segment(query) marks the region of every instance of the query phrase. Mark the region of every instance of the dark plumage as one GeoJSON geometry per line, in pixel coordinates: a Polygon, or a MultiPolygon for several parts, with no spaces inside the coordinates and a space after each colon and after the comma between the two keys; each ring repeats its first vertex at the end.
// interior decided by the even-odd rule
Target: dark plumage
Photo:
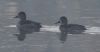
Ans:
{"type": "Polygon", "coordinates": [[[86,30],[85,26],[77,24],[68,24],[68,22],[67,17],[63,16],[59,18],[61,19],[59,21],[54,24],[56,24],[60,23],[61,24],[59,28],[61,32],[60,39],[63,43],[66,41],[67,35],[68,33],[73,34],[79,34],[85,31],[86,30]]]}
{"type": "Polygon", "coordinates": [[[27,21],[25,12],[21,11],[23,12],[19,12],[17,16],[13,18],[19,18],[20,19],[17,25],[17,26],[19,33],[20,34],[15,34],[18,38],[18,40],[23,41],[24,40],[26,36],[24,35],[29,34],[35,32],[39,32],[41,27],[42,27],[40,23],[33,21],[28,20],[27,21]]]}

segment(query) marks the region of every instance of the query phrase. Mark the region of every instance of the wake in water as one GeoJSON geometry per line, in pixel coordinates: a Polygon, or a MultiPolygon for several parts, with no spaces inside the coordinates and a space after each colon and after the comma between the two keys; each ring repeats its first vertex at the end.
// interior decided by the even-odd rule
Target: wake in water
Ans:
{"type": "MultiPolygon", "coordinates": [[[[41,25],[44,27],[40,29],[40,32],[60,32],[59,27],[60,26],[53,26],[45,25],[41,25]]],[[[100,27],[90,26],[86,26],[87,30],[84,32],[82,33],[93,34],[100,34],[100,27]]],[[[10,28],[8,27],[14,28],[17,26],[15,25],[7,25],[9,26],[5,26],[3,27],[10,28]]]]}

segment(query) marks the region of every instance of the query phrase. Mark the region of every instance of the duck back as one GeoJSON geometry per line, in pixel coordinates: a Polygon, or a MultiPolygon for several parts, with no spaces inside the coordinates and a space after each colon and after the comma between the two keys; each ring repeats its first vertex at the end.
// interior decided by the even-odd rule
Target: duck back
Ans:
{"type": "Polygon", "coordinates": [[[81,30],[86,30],[86,27],[78,24],[68,24],[68,28],[72,29],[81,30]]]}
{"type": "Polygon", "coordinates": [[[78,24],[68,24],[67,28],[68,26],[68,33],[73,34],[79,34],[83,33],[86,29],[86,27],[78,24]]]}

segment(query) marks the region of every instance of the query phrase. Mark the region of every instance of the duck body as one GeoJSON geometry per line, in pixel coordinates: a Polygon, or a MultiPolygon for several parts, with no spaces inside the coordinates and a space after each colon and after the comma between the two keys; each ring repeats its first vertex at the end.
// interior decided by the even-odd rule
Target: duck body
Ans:
{"type": "Polygon", "coordinates": [[[40,23],[28,20],[22,20],[24,21],[19,21],[17,27],[20,32],[27,34],[35,32],[39,32],[41,27],[42,27],[40,24],[40,23]]]}
{"type": "Polygon", "coordinates": [[[68,33],[73,34],[78,34],[82,33],[86,30],[87,30],[85,26],[77,24],[69,24],[67,25],[68,33]]]}
{"type": "Polygon", "coordinates": [[[59,29],[60,29],[61,32],[66,32],[70,34],[79,34],[83,33],[86,29],[87,31],[86,27],[78,24],[68,24],[66,25],[60,25],[59,29]]]}

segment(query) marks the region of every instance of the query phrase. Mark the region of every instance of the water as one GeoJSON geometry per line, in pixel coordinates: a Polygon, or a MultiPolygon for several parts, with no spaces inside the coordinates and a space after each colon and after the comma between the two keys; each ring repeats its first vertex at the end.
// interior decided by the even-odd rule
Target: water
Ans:
{"type": "Polygon", "coordinates": [[[81,1],[77,0],[23,0],[25,1],[19,0],[0,0],[0,51],[3,52],[100,52],[100,23],[100,17],[99,19],[100,13],[100,5],[98,0],[79,0],[81,1]],[[18,20],[16,19],[11,19],[20,11],[25,11],[29,20],[32,20],[40,22],[43,24],[44,28],[41,29],[41,32],[37,33],[29,34],[27,34],[25,41],[21,42],[17,40],[17,38],[12,34],[18,33],[18,32],[15,25],[16,24],[18,20]],[[67,16],[69,21],[69,23],[80,24],[84,25],[89,29],[85,31],[84,34],[69,34],[68,37],[67,41],[64,44],[64,45],[61,44],[58,37],[59,33],[59,31],[58,26],[54,24],[59,18],[61,15],[67,16]]]}

